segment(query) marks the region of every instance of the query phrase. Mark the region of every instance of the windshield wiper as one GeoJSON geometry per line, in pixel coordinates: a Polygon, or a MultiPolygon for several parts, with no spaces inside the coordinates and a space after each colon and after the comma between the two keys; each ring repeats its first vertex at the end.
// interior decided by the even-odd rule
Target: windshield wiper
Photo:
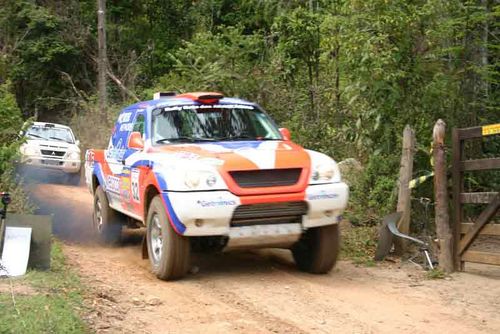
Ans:
{"type": "Polygon", "coordinates": [[[164,138],[157,140],[156,139],[156,143],[175,142],[180,142],[184,141],[189,142],[210,142],[215,140],[211,138],[194,137],[182,136],[178,137],[172,138],[164,138]]]}
{"type": "Polygon", "coordinates": [[[62,141],[68,143],[72,143],[68,141],[58,137],[49,137],[49,139],[57,140],[62,141]]]}
{"type": "Polygon", "coordinates": [[[40,138],[44,138],[44,137],[34,134],[29,133],[26,135],[33,137],[40,138]]]}

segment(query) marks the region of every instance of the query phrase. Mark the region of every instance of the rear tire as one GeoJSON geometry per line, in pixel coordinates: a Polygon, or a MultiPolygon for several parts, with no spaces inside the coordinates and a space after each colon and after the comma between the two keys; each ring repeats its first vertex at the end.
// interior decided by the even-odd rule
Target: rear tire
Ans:
{"type": "Polygon", "coordinates": [[[147,236],[148,256],[150,260],[152,272],[159,278],[163,280],[173,280],[181,278],[186,275],[189,269],[190,261],[190,243],[188,238],[176,233],[170,223],[162,201],[160,195],[156,195],[150,204],[147,216],[147,236]]]}
{"type": "Polygon", "coordinates": [[[311,228],[304,232],[301,238],[292,248],[293,257],[297,265],[300,270],[315,274],[326,274],[333,268],[336,262],[340,248],[340,233],[338,224],[334,224],[320,227],[311,228]]]}
{"type": "Polygon", "coordinates": [[[93,227],[94,231],[100,242],[108,244],[115,244],[120,243],[122,226],[119,214],[109,206],[108,199],[101,186],[98,186],[95,192],[94,196],[93,227]]]}

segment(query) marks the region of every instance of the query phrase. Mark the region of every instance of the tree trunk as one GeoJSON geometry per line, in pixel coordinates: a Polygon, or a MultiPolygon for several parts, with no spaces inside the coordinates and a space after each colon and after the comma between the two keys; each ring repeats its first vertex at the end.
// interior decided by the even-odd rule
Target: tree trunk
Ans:
{"type": "MultiPolygon", "coordinates": [[[[413,170],[413,159],[416,141],[414,132],[409,125],[406,125],[403,134],[403,145],[400,169],[398,199],[397,208],[397,212],[402,212],[402,217],[398,225],[399,231],[405,234],[409,234],[410,226],[411,198],[411,189],[409,189],[409,183],[411,179],[413,170]]],[[[406,241],[400,238],[395,238],[395,251],[397,255],[402,255],[406,249],[406,241]]]]}
{"type": "Polygon", "coordinates": [[[105,0],[98,0],[98,10],[97,14],[98,18],[98,87],[99,107],[102,118],[107,123],[107,103],[106,80],[106,71],[107,67],[106,65],[107,61],[106,46],[106,40],[105,17],[105,9],[106,5],[105,0]]]}

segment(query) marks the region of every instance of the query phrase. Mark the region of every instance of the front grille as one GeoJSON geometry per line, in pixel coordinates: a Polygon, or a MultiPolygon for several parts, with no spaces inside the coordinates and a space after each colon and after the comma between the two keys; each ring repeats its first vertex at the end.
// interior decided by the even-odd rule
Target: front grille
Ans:
{"type": "Polygon", "coordinates": [[[287,186],[295,185],[298,182],[302,169],[298,168],[291,168],[287,169],[267,169],[261,170],[239,171],[231,171],[229,173],[239,187],[243,188],[264,187],[287,186]]]}
{"type": "Polygon", "coordinates": [[[60,157],[64,156],[66,152],[62,151],[46,150],[41,150],[42,155],[57,157],[60,157]]]}
{"type": "Polygon", "coordinates": [[[307,214],[308,208],[307,203],[302,201],[297,201],[295,202],[267,203],[260,204],[242,205],[237,207],[233,214],[231,222],[231,226],[246,226],[251,225],[274,224],[301,223],[302,216],[307,214]]]}

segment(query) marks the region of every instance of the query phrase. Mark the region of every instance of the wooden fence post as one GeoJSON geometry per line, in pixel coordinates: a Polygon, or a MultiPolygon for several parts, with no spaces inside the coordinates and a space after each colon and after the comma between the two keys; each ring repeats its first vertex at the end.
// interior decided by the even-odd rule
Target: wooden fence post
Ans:
{"type": "Polygon", "coordinates": [[[453,247],[452,236],[449,221],[449,215],[448,211],[449,207],[448,201],[447,180],[447,167],[446,154],[444,142],[446,127],[444,120],[439,119],[436,123],[433,130],[433,148],[434,170],[435,219],[438,242],[440,250],[439,253],[439,267],[449,274],[454,270],[453,256],[453,247]]]}
{"type": "MultiPolygon", "coordinates": [[[[416,141],[414,132],[409,125],[406,125],[403,134],[403,144],[401,162],[400,166],[399,187],[397,208],[397,212],[402,212],[403,214],[398,227],[399,231],[405,234],[409,234],[410,224],[411,200],[411,189],[409,189],[409,183],[412,177],[413,167],[413,159],[416,141]]],[[[406,248],[406,241],[401,238],[395,238],[395,253],[399,255],[403,254],[406,248]]]]}

